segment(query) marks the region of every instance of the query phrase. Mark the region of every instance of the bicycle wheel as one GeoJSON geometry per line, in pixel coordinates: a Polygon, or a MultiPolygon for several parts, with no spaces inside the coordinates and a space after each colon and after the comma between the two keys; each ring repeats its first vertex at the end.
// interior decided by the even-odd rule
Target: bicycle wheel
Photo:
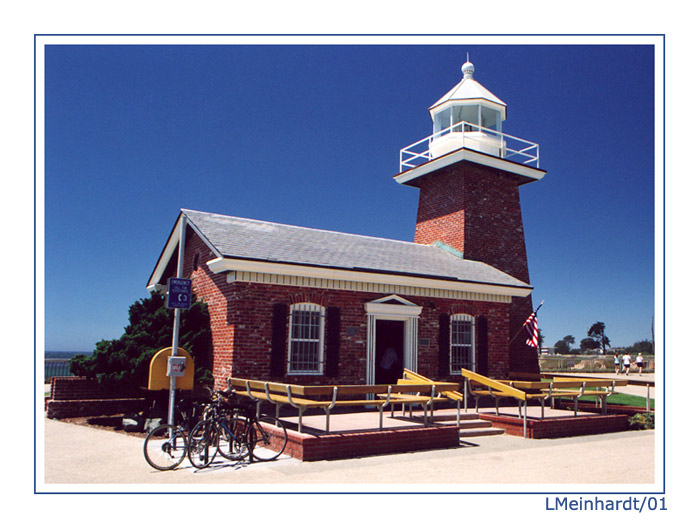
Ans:
{"type": "Polygon", "coordinates": [[[282,423],[277,419],[269,416],[262,415],[258,418],[253,420],[248,429],[247,435],[248,447],[254,458],[260,461],[270,461],[275,459],[282,454],[287,443],[287,434],[286,429],[282,423]]]}
{"type": "Polygon", "coordinates": [[[182,428],[167,424],[163,424],[152,430],[145,439],[143,450],[146,461],[154,468],[160,470],[171,470],[177,467],[183,460],[187,453],[188,439],[186,431],[182,428]]]}
{"type": "Polygon", "coordinates": [[[188,441],[187,453],[190,463],[196,468],[200,469],[208,467],[215,457],[218,451],[218,429],[215,422],[210,420],[202,420],[195,426],[190,434],[188,441]]]}
{"type": "Polygon", "coordinates": [[[226,426],[220,423],[218,435],[219,434],[218,446],[219,452],[224,458],[234,461],[242,459],[249,455],[248,446],[246,440],[246,421],[236,413],[226,421],[226,426]]]}

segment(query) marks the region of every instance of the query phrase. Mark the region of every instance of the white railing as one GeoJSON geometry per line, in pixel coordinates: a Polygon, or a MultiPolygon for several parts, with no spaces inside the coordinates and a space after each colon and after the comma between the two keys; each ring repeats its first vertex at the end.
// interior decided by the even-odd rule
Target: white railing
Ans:
{"type": "MultiPolygon", "coordinates": [[[[532,142],[468,122],[461,122],[448,128],[444,129],[406,147],[400,151],[400,172],[414,168],[433,159],[435,156],[431,147],[434,141],[448,134],[455,133],[461,134],[461,148],[472,148],[478,134],[487,140],[498,152],[501,158],[510,160],[518,163],[535,165],[539,169],[539,145],[532,142]]],[[[455,150],[459,145],[449,150],[455,150]]]]}

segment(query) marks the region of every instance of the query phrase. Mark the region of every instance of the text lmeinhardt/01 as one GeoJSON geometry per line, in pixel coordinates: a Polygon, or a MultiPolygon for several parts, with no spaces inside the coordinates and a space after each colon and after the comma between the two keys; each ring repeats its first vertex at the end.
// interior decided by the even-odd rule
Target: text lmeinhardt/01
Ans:
{"type": "Polygon", "coordinates": [[[577,499],[570,499],[567,497],[546,498],[546,510],[550,511],[554,510],[583,511],[632,511],[641,513],[645,510],[651,511],[662,510],[667,510],[664,497],[649,496],[645,496],[641,498],[631,497],[624,499],[603,499],[597,497],[585,499],[582,496],[577,499]]]}

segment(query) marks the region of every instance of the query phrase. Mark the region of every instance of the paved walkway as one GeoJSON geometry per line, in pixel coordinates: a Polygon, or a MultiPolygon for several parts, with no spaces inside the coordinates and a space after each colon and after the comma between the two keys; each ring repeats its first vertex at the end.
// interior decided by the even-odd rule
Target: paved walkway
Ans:
{"type": "Polygon", "coordinates": [[[122,485],[105,490],[197,491],[207,484],[207,490],[234,490],[242,484],[247,490],[300,490],[330,490],[319,485],[361,485],[384,484],[397,485],[390,490],[403,490],[401,486],[410,485],[420,491],[422,486],[446,485],[448,491],[467,490],[470,484],[650,484],[654,482],[654,431],[629,432],[551,440],[534,440],[505,435],[470,439],[460,448],[371,457],[338,461],[302,462],[285,456],[274,462],[241,465],[227,462],[196,472],[186,460],[176,471],[161,472],[153,469],[144,461],[141,439],[121,433],[44,419],[45,432],[37,431],[37,439],[45,438],[45,451],[37,455],[37,468],[45,470],[37,476],[37,491],[66,490],[78,491],[103,490],[106,485],[122,485]],[[255,484],[265,485],[263,489],[250,488],[255,484]],[[175,489],[165,485],[179,485],[175,489]]]}

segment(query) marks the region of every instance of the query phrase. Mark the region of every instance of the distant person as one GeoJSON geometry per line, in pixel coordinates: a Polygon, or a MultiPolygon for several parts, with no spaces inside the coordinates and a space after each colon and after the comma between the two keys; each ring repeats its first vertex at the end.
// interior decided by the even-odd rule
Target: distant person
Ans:
{"type": "Polygon", "coordinates": [[[629,371],[631,363],[631,357],[628,353],[624,353],[626,354],[622,357],[623,367],[624,370],[626,375],[629,375],[629,371]]]}
{"type": "Polygon", "coordinates": [[[615,375],[619,375],[620,371],[620,360],[619,353],[615,353],[614,358],[615,375]]]}
{"type": "Polygon", "coordinates": [[[644,361],[643,357],[641,353],[640,352],[636,358],[636,364],[639,369],[639,374],[641,377],[643,371],[644,361]]]}

